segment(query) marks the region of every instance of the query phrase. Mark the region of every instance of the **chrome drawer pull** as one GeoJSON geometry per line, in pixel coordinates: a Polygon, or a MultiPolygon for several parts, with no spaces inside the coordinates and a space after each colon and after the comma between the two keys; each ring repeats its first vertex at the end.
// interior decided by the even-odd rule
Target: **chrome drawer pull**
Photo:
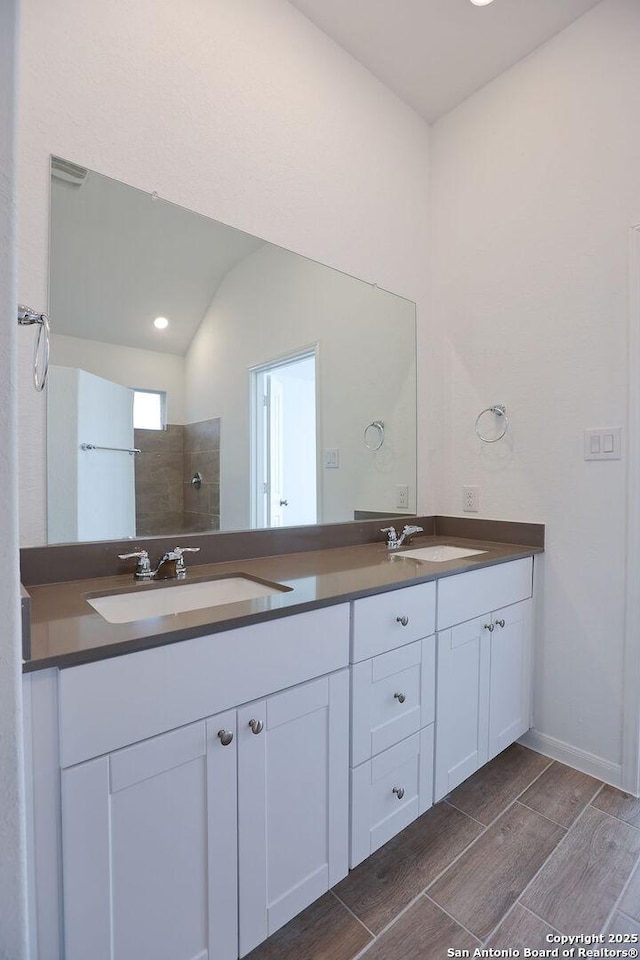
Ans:
{"type": "Polygon", "coordinates": [[[401,704],[405,702],[406,698],[405,694],[399,692],[395,692],[397,693],[394,693],[394,699],[397,699],[400,704],[401,702],[401,704]]]}
{"type": "Polygon", "coordinates": [[[405,794],[404,788],[398,787],[394,787],[392,791],[397,797],[398,800],[402,800],[404,796],[404,792],[405,794]]]}
{"type": "Polygon", "coordinates": [[[260,734],[262,731],[264,726],[263,721],[253,719],[249,721],[248,725],[251,729],[252,733],[256,735],[260,734]]]}
{"type": "Polygon", "coordinates": [[[489,623],[484,625],[484,629],[488,630],[489,632],[493,632],[495,628],[495,626],[493,623],[489,623]]]}
{"type": "Polygon", "coordinates": [[[501,627],[502,628],[506,627],[505,626],[505,621],[504,619],[500,619],[495,621],[496,625],[501,627]]]}
{"type": "Polygon", "coordinates": [[[233,732],[226,730],[222,729],[219,730],[217,735],[221,742],[222,746],[227,746],[231,744],[233,740],[233,732]]]}
{"type": "Polygon", "coordinates": [[[396,618],[396,622],[400,623],[403,627],[407,626],[409,622],[409,618],[405,615],[406,616],[397,616],[396,618]]]}

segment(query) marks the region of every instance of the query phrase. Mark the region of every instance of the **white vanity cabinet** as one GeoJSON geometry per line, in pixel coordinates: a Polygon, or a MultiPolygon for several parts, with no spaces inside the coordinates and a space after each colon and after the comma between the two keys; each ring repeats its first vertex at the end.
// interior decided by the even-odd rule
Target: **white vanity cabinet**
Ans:
{"type": "Polygon", "coordinates": [[[346,875],[348,839],[348,673],[346,669],[232,711],[187,726],[62,771],[62,826],[66,960],[134,960],[146,956],[159,960],[232,960],[247,953],[346,875]]]}
{"type": "Polygon", "coordinates": [[[433,795],[433,755],[435,700],[435,583],[426,583],[358,600],[353,603],[351,690],[351,844],[350,864],[353,868],[431,806],[433,795]]]}
{"type": "Polygon", "coordinates": [[[53,669],[25,675],[32,864],[32,960],[234,960],[245,955],[335,884],[357,865],[529,728],[533,558],[526,557],[310,611],[61,670],[53,669]]]}
{"type": "Polygon", "coordinates": [[[531,653],[532,635],[531,597],[532,593],[532,558],[526,558],[442,579],[438,584],[437,696],[434,800],[439,800],[486,762],[523,734],[530,726],[531,653]]]}
{"type": "Polygon", "coordinates": [[[234,960],[251,949],[345,876],[348,868],[349,605],[343,604],[118,657],[26,678],[32,721],[30,752],[34,771],[45,770],[33,783],[35,930],[38,960],[114,960],[234,960]],[[55,764],[50,757],[56,739],[59,743],[55,764]],[[45,905],[58,901],[59,916],[45,905]],[[60,795],[57,821],[55,795],[60,795]]]}

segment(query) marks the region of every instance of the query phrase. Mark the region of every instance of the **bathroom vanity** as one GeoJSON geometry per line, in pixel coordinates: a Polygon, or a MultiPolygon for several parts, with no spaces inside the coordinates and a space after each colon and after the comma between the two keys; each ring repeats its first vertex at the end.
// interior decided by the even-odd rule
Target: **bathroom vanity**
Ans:
{"type": "Polygon", "coordinates": [[[82,595],[112,585],[124,590],[123,577],[30,587],[34,659],[24,666],[31,764],[33,925],[39,960],[128,960],[139,957],[232,960],[248,953],[530,726],[533,556],[541,546],[453,540],[483,553],[439,563],[392,555],[381,542],[192,568],[199,578],[243,571],[292,588],[272,596],[129,624],[106,624],[82,595]],[[112,645],[94,642],[111,634],[112,645]]]}

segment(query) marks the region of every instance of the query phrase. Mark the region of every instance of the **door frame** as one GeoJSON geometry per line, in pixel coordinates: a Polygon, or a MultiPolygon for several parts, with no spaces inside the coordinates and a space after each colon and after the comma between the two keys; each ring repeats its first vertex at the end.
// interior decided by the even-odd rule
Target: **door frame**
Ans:
{"type": "Polygon", "coordinates": [[[248,367],[250,391],[250,507],[251,529],[262,528],[259,523],[258,496],[263,482],[261,474],[264,464],[258,448],[258,422],[262,409],[258,404],[258,375],[272,368],[281,366],[307,358],[314,357],[315,369],[316,448],[316,490],[317,518],[321,515],[322,494],[321,483],[321,445],[322,425],[321,421],[320,362],[320,341],[315,341],[248,367]]]}
{"type": "Polygon", "coordinates": [[[627,499],[626,575],[625,620],[623,660],[623,707],[621,788],[636,796],[640,795],[640,579],[638,575],[640,571],[640,223],[629,230],[629,295],[628,364],[627,499]]]}

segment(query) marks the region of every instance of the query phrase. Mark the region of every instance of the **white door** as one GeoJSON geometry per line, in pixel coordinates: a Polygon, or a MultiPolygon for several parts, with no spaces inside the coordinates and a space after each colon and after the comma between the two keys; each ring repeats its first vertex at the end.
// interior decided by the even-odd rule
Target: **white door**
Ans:
{"type": "Polygon", "coordinates": [[[254,448],[253,452],[254,476],[253,514],[255,526],[305,525],[317,523],[317,434],[316,411],[316,353],[307,351],[293,357],[261,366],[253,371],[254,413],[254,448]]]}
{"type": "Polygon", "coordinates": [[[434,801],[438,801],[487,761],[489,697],[490,633],[484,626],[492,620],[488,615],[455,626],[438,634],[435,784],[434,789],[434,801]]]}
{"type": "Polygon", "coordinates": [[[348,874],[348,670],[344,670],[241,708],[238,712],[238,797],[240,937],[240,957],[246,954],[348,874]]]}
{"type": "Polygon", "coordinates": [[[488,759],[492,758],[525,733],[530,727],[530,671],[532,634],[531,601],[525,601],[494,612],[492,620],[494,628],[491,634],[490,706],[489,719],[489,744],[488,759]]]}
{"type": "Polygon", "coordinates": [[[284,406],[285,400],[283,382],[275,375],[268,375],[268,424],[269,436],[267,469],[268,471],[267,490],[269,501],[269,526],[282,526],[287,522],[286,517],[288,502],[285,495],[284,455],[285,451],[284,416],[284,406]]]}
{"type": "Polygon", "coordinates": [[[176,730],[62,771],[62,792],[65,960],[179,960],[234,960],[237,956],[236,739],[225,747],[217,732],[222,729],[235,734],[235,711],[176,730]]]}

